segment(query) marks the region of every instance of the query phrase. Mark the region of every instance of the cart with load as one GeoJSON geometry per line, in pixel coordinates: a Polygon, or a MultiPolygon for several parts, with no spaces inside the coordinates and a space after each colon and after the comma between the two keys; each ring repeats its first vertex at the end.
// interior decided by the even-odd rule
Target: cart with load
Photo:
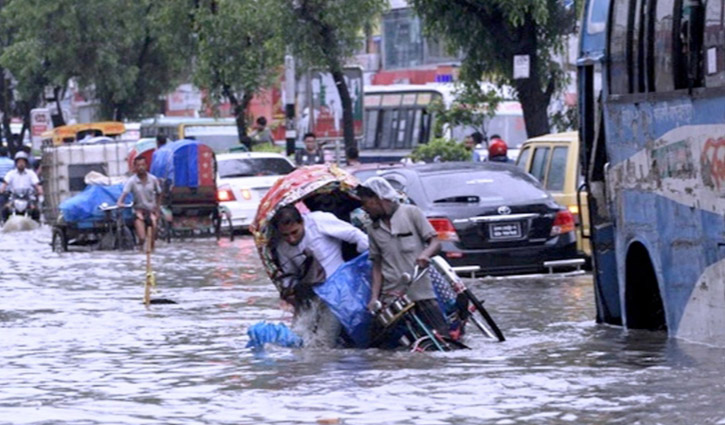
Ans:
{"type": "Polygon", "coordinates": [[[132,230],[133,222],[133,215],[130,208],[118,208],[116,203],[123,189],[123,184],[107,185],[99,185],[91,184],[86,187],[83,192],[62,202],[59,208],[61,213],[53,224],[52,233],[52,246],[54,251],[59,252],[68,251],[69,247],[84,247],[92,249],[108,250],[117,249],[122,250],[133,249],[135,245],[135,238],[132,230]]]}
{"type": "Polygon", "coordinates": [[[161,214],[158,227],[158,237],[169,242],[172,237],[178,238],[214,235],[219,240],[223,226],[233,238],[230,218],[220,207],[217,197],[216,174],[216,161],[214,153],[211,148],[195,140],[180,140],[168,144],[154,152],[150,169],[150,173],[159,178],[162,189],[161,204],[161,214]]]}

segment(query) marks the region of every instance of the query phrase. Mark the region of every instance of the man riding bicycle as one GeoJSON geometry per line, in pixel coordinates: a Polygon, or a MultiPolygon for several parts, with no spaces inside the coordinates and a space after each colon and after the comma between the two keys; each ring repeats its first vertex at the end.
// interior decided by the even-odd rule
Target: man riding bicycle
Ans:
{"type": "Polygon", "coordinates": [[[135,175],[131,176],[127,181],[117,203],[118,207],[123,207],[124,200],[130,192],[133,196],[133,206],[135,215],[134,226],[141,249],[143,249],[146,238],[150,238],[150,247],[153,251],[158,218],[160,207],[161,188],[158,179],[147,171],[148,168],[145,157],[139,156],[133,160],[135,175]],[[149,225],[151,228],[151,233],[147,236],[146,229],[149,225]]]}

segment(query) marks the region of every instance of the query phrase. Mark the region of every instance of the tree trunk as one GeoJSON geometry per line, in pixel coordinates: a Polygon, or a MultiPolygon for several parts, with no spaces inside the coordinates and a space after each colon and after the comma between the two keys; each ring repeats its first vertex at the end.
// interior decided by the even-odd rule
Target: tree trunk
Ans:
{"type": "Polygon", "coordinates": [[[340,97],[342,105],[343,117],[343,132],[345,152],[346,156],[349,149],[356,146],[354,131],[353,109],[352,102],[348,87],[345,80],[343,71],[338,67],[332,70],[331,73],[337,87],[338,93],[340,97]]]}
{"type": "Polygon", "coordinates": [[[57,114],[54,116],[52,116],[53,126],[56,127],[62,126],[66,124],[60,102],[61,92],[61,87],[57,86],[54,89],[55,102],[57,110],[57,114]]]}
{"type": "Polygon", "coordinates": [[[229,100],[232,107],[236,123],[238,134],[240,144],[245,145],[250,152],[252,149],[252,141],[247,135],[246,112],[250,102],[252,101],[253,94],[249,92],[246,92],[242,95],[241,102],[236,95],[232,91],[229,86],[224,85],[223,90],[225,95],[229,100]]]}
{"type": "MultiPolygon", "coordinates": [[[[520,52],[529,56],[530,63],[529,78],[513,80],[523,111],[528,138],[550,133],[550,129],[547,109],[556,84],[552,78],[543,79],[541,75],[537,52],[538,46],[537,31],[538,27],[531,16],[527,15],[525,24],[521,33],[520,52]],[[549,81],[543,88],[543,81],[549,81]]],[[[512,57],[510,63],[514,63],[512,57]]]]}

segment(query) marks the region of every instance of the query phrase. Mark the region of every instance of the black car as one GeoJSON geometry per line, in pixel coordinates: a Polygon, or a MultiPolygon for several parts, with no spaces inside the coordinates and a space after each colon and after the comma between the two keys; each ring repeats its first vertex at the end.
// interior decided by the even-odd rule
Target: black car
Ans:
{"type": "Polygon", "coordinates": [[[442,246],[442,253],[451,265],[458,268],[466,266],[466,270],[480,274],[498,275],[545,271],[552,264],[578,265],[574,217],[568,210],[555,202],[533,177],[514,165],[493,163],[447,162],[390,169],[376,173],[391,183],[393,187],[406,193],[412,203],[420,207],[438,233],[442,246]]]}

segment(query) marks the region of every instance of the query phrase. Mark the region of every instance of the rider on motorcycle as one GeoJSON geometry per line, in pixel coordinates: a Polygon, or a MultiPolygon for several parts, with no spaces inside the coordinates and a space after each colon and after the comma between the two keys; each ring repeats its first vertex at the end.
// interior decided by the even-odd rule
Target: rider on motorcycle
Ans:
{"type": "MultiPolygon", "coordinates": [[[[22,190],[34,189],[36,194],[40,197],[43,193],[37,174],[32,170],[28,168],[29,161],[27,153],[20,151],[14,156],[15,168],[9,171],[4,177],[4,181],[0,186],[0,193],[4,193],[8,189],[10,193],[24,191],[22,190]]],[[[3,205],[2,212],[3,221],[7,219],[11,213],[7,205],[3,205]]],[[[32,218],[38,222],[40,213],[38,208],[34,208],[31,212],[32,218]]]]}

